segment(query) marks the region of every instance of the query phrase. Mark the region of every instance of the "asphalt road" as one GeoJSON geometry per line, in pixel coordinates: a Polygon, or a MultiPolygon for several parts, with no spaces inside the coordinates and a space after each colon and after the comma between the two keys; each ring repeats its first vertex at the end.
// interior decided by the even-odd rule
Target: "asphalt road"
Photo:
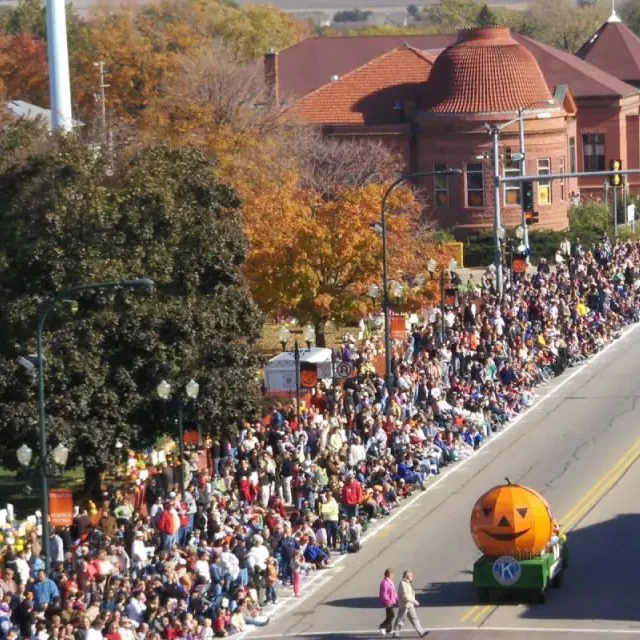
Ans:
{"type": "MultiPolygon", "coordinates": [[[[432,640],[474,640],[481,637],[497,640],[523,640],[539,636],[555,640],[579,637],[589,640],[627,635],[640,637],[640,608],[637,604],[640,573],[640,506],[636,498],[640,481],[640,431],[636,405],[640,392],[640,328],[632,329],[588,365],[574,369],[549,384],[532,410],[465,462],[440,477],[432,487],[372,530],[361,553],[338,560],[332,569],[315,574],[298,599],[288,598],[279,603],[269,626],[244,635],[250,638],[353,638],[374,637],[382,616],[377,597],[378,585],[385,567],[392,567],[398,576],[406,567],[414,572],[420,617],[432,640]],[[551,504],[557,517],[569,532],[571,563],[561,589],[552,591],[545,605],[502,604],[497,607],[478,605],[471,581],[471,567],[479,554],[469,536],[469,517],[473,503],[484,491],[507,477],[541,491],[551,504]]],[[[405,629],[401,637],[417,637],[414,632],[405,629]]]]}

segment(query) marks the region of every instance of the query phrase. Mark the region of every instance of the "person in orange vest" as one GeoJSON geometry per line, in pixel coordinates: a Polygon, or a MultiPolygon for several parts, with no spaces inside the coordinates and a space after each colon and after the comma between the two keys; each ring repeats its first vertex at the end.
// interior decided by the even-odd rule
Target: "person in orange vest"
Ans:
{"type": "Polygon", "coordinates": [[[165,550],[171,550],[176,544],[178,531],[180,528],[180,517],[172,501],[168,501],[158,523],[158,528],[162,535],[162,548],[165,550]]]}
{"type": "Polygon", "coordinates": [[[347,518],[357,517],[358,515],[359,506],[363,499],[363,494],[362,487],[359,481],[356,480],[351,473],[347,477],[346,481],[342,490],[342,502],[347,514],[347,518]]]}

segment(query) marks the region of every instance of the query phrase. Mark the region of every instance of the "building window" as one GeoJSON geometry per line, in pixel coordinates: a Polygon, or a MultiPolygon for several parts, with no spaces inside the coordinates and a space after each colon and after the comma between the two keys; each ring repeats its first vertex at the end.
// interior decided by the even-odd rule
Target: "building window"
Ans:
{"type": "Polygon", "coordinates": [[[482,163],[467,163],[466,167],[467,207],[484,207],[484,169],[482,163]]]}
{"type": "MultiPolygon", "coordinates": [[[[538,183],[538,195],[537,200],[539,205],[546,205],[551,204],[551,180],[540,180],[538,183]]],[[[540,176],[551,175],[551,159],[538,159],[537,164],[537,175],[540,176]]]]}
{"type": "MultiPolygon", "coordinates": [[[[448,183],[449,176],[445,175],[434,175],[434,199],[436,207],[449,207],[449,181],[448,183]]],[[[434,164],[434,172],[445,171],[447,168],[446,164],[434,164]]]]}
{"type": "MultiPolygon", "coordinates": [[[[521,205],[521,183],[506,183],[504,186],[504,197],[505,205],[521,205]]],[[[520,163],[509,160],[505,154],[504,171],[504,177],[515,177],[520,176],[520,163]]]]}
{"type": "Polygon", "coordinates": [[[605,134],[583,134],[584,171],[590,172],[595,171],[605,171],[605,134]]]}
{"type": "MultiPolygon", "coordinates": [[[[563,177],[560,181],[560,193],[561,201],[566,201],[566,182],[563,177]]],[[[559,173],[561,174],[565,173],[565,158],[564,156],[559,159],[559,173]]]]}
{"type": "Polygon", "coordinates": [[[576,137],[569,137],[569,147],[568,151],[569,159],[569,173],[576,173],[577,171],[576,141],[576,137]]]}

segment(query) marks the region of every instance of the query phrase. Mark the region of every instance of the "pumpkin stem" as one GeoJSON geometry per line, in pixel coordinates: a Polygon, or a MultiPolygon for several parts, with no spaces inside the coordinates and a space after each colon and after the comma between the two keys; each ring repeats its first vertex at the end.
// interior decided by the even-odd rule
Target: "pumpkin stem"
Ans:
{"type": "Polygon", "coordinates": [[[509,478],[508,477],[506,478],[505,479],[508,485],[511,485],[512,484],[509,478]]]}

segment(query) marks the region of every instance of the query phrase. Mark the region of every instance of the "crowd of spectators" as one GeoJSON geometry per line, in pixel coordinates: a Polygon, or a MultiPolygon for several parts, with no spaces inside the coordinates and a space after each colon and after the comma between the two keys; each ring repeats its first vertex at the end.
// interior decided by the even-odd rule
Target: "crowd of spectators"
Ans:
{"type": "Polygon", "coordinates": [[[80,507],[72,527],[55,530],[47,544],[53,568],[49,576],[44,569],[44,550],[35,534],[19,549],[9,538],[0,581],[0,640],[37,637],[41,640],[145,640],[206,639],[234,634],[269,622],[268,611],[283,595],[299,596],[307,574],[329,567],[336,554],[358,553],[363,532],[378,519],[386,517],[414,492],[425,489],[430,478],[445,467],[467,457],[536,400],[535,386],[587,360],[618,336],[625,325],[639,320],[640,243],[611,244],[606,237],[591,250],[565,242],[553,270],[543,263],[536,272],[508,279],[502,299],[496,294],[495,273],[488,269],[479,282],[452,277],[458,291],[457,302],[440,317],[437,308],[394,346],[393,383],[389,388],[375,371],[374,363],[381,350],[380,337],[345,338],[340,357],[354,364],[359,375],[346,380],[339,393],[320,384],[297,413],[293,403],[275,404],[265,420],[244,423],[236,436],[211,442],[207,469],[190,468],[184,495],[170,466],[160,466],[145,482],[126,487],[107,487],[96,513],[80,507]]]}

